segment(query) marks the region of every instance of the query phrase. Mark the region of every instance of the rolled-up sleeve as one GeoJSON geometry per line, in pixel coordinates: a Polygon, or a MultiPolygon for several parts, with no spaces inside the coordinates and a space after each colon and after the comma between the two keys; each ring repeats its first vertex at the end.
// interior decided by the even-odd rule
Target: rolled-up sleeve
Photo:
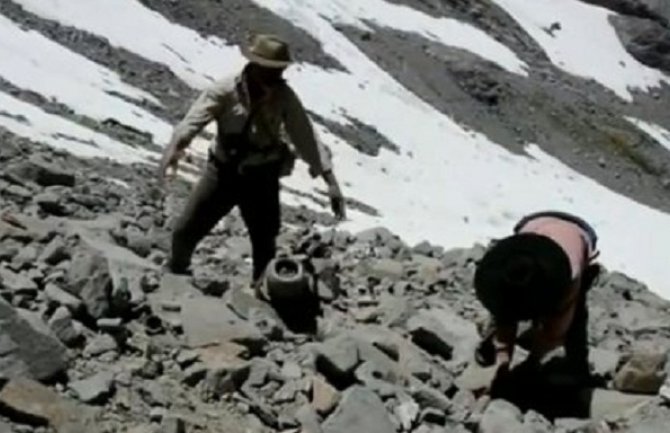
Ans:
{"type": "Polygon", "coordinates": [[[175,126],[170,144],[180,149],[187,147],[193,139],[207,124],[213,120],[222,112],[227,101],[230,99],[229,96],[233,89],[233,82],[229,79],[223,79],[215,83],[201,92],[191,106],[183,119],[175,126]]]}
{"type": "Polygon", "coordinates": [[[309,165],[311,177],[315,177],[324,173],[332,170],[332,161],[330,151],[319,139],[302,103],[293,90],[287,87],[285,94],[284,120],[286,132],[294,146],[299,157],[309,165]]]}

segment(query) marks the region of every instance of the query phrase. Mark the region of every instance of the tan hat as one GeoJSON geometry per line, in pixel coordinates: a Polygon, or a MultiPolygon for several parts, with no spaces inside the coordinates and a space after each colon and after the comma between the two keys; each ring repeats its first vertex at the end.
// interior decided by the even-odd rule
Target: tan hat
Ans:
{"type": "Polygon", "coordinates": [[[253,37],[249,46],[245,47],[242,51],[244,56],[251,62],[264,67],[273,68],[285,68],[291,64],[292,60],[288,44],[275,35],[265,34],[261,34],[253,37]]]}

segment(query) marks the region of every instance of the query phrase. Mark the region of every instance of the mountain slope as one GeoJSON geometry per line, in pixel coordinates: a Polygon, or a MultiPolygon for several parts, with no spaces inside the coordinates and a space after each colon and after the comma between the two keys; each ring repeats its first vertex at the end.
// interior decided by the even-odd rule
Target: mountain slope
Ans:
{"type": "MultiPolygon", "coordinates": [[[[670,297],[669,272],[659,246],[667,243],[669,167],[668,138],[668,76],[643,64],[627,53],[610,20],[617,12],[575,0],[547,1],[497,0],[476,5],[465,2],[367,2],[355,5],[345,1],[240,1],[223,3],[200,0],[181,2],[10,0],[1,5],[4,59],[0,73],[4,116],[0,117],[0,125],[13,133],[60,146],[87,156],[108,155],[123,161],[154,160],[169,137],[171,125],[182,115],[196,91],[218,76],[236,71],[244,61],[237,46],[256,26],[285,34],[295,46],[300,63],[287,74],[318,123],[320,135],[333,151],[337,169],[347,195],[360,204],[342,228],[354,231],[378,225],[387,226],[413,244],[427,239],[450,248],[505,235],[515,220],[526,212],[547,207],[576,211],[592,221],[601,234],[604,264],[642,279],[656,292],[670,297]]],[[[285,203],[324,212],[322,190],[301,168],[286,184],[285,203]]],[[[193,146],[201,156],[207,143],[205,137],[193,146]]]]}

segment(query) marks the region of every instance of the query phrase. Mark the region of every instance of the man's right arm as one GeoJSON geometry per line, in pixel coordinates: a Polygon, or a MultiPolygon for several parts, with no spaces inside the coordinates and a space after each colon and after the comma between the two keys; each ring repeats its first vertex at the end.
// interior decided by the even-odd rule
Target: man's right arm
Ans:
{"type": "Polygon", "coordinates": [[[231,89],[228,80],[215,83],[201,92],[189,109],[186,115],[175,127],[169,146],[178,150],[182,150],[189,146],[194,137],[210,122],[216,118],[223,108],[231,89]]]}
{"type": "Polygon", "coordinates": [[[172,166],[176,173],[176,168],[179,160],[183,154],[184,149],[189,146],[194,137],[210,122],[216,118],[224,109],[233,89],[233,85],[230,79],[219,81],[202,91],[192,105],[183,119],[175,126],[170,142],[166,147],[161,160],[159,170],[159,178],[163,179],[167,173],[168,167],[172,166]]]}

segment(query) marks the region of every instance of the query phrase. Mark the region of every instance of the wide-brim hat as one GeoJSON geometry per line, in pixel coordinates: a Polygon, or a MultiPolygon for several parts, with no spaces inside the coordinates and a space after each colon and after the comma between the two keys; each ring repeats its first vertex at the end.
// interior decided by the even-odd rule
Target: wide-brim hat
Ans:
{"type": "Polygon", "coordinates": [[[252,63],[269,68],[286,68],[292,63],[292,59],[290,49],[287,43],[275,35],[267,34],[260,34],[253,37],[248,45],[242,48],[243,55],[252,63]]]}
{"type": "Polygon", "coordinates": [[[568,256],[556,242],[546,236],[530,233],[522,233],[505,238],[499,241],[488,250],[477,265],[474,281],[476,296],[493,316],[502,321],[528,320],[538,318],[555,311],[560,305],[569,288],[572,278],[571,266],[568,256]]]}

